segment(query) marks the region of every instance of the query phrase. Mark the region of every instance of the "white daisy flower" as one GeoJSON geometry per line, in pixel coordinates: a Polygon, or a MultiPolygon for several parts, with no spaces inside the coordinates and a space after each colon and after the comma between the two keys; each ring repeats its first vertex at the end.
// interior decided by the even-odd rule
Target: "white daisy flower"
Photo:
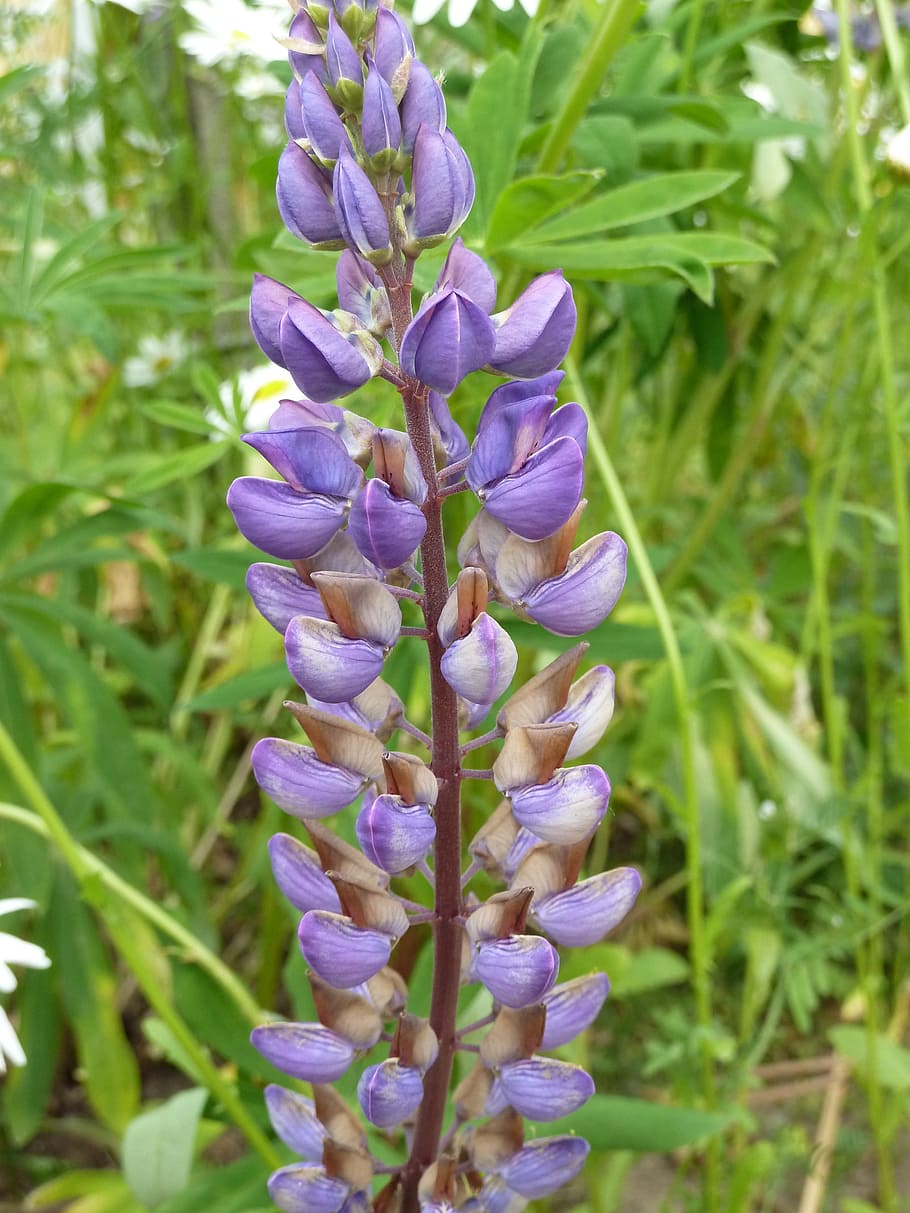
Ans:
{"type": "Polygon", "coordinates": [[[893,135],[887,145],[885,152],[885,159],[889,167],[901,177],[910,180],[910,125],[907,125],[893,135]]]}
{"type": "Polygon", "coordinates": [[[156,383],[187,359],[192,349],[191,344],[182,332],[175,330],[162,337],[151,335],[140,338],[137,354],[125,361],[123,368],[123,382],[130,387],[145,387],[156,383]]]}
{"type": "Polygon", "coordinates": [[[252,7],[239,0],[186,0],[184,7],[198,28],[180,35],[180,45],[185,52],[206,67],[229,66],[249,57],[266,63],[284,58],[286,53],[274,36],[285,37],[291,14],[285,0],[275,0],[252,7]]]}
{"type": "Polygon", "coordinates": [[[302,395],[285,370],[271,362],[253,369],[238,372],[234,378],[221,384],[219,391],[219,404],[206,408],[205,417],[215,438],[234,433],[244,433],[266,429],[270,418],[282,399],[297,399],[302,395]]]}
{"type": "MultiPolygon", "coordinates": [[[[452,27],[459,27],[467,24],[478,0],[448,0],[448,17],[452,27]]],[[[412,18],[415,24],[426,24],[444,7],[446,0],[415,0],[412,12],[412,18]]],[[[518,0],[529,17],[533,17],[537,11],[539,0],[518,0]]],[[[500,11],[510,11],[514,5],[514,0],[492,0],[500,11]]]]}
{"type": "MultiPolygon", "coordinates": [[[[16,989],[17,980],[10,966],[15,965],[35,969],[46,969],[51,962],[42,948],[8,933],[0,932],[0,993],[10,993],[16,989]]],[[[13,1026],[4,1009],[0,1006],[0,1075],[6,1072],[7,1062],[16,1066],[23,1066],[26,1062],[26,1056],[13,1026]]],[[[36,902],[23,898],[0,899],[0,916],[22,910],[35,908],[36,902]]]]}

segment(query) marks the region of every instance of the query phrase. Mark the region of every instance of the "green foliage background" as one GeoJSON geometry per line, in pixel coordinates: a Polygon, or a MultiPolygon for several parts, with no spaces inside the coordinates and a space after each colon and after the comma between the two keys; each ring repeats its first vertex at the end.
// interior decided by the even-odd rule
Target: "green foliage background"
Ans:
{"type": "MultiPolygon", "coordinates": [[[[620,530],[631,546],[631,582],[589,653],[617,669],[618,713],[595,758],[613,778],[613,809],[592,850],[589,866],[636,863],[647,889],[619,937],[564,960],[564,977],[604,966],[614,986],[597,1026],[562,1053],[593,1068],[601,1094],[571,1122],[596,1145],[582,1181],[552,1209],[785,1210],[812,1199],[813,1174],[827,1203],[799,1205],[855,1213],[909,1209],[904,1157],[910,1080],[907,790],[910,719],[910,540],[906,488],[910,185],[879,151],[910,118],[906,41],[889,0],[863,8],[883,35],[876,50],[852,47],[850,4],[839,3],[841,52],[813,33],[798,2],[549,0],[533,20],[483,1],[466,27],[453,29],[442,12],[417,34],[420,57],[445,71],[450,121],[474,161],[478,199],[463,235],[494,264],[506,303],[534,273],[561,265],[574,284],[581,320],[564,387],[590,411],[592,435],[584,527],[620,530]],[[849,1062],[847,1098],[827,1154],[814,1153],[815,1121],[843,1075],[849,1062]]],[[[261,269],[331,307],[334,256],[302,249],[280,230],[272,192],[281,135],[281,90],[245,97],[243,60],[205,69],[179,50],[192,17],[176,3],[140,15],[112,3],[34,11],[16,3],[4,8],[0,124],[0,894],[33,896],[41,910],[14,928],[46,947],[54,967],[23,975],[14,1006],[29,1064],[2,1083],[0,1194],[10,1205],[88,1213],[253,1213],[265,1207],[264,1176],[283,1156],[267,1131],[260,1088],[274,1074],[247,1042],[267,1008],[306,1018],[308,997],[292,921],[269,876],[265,841],[283,822],[248,778],[249,747],[263,732],[292,732],[278,709],[291,688],[277,635],[256,615],[241,587],[251,555],[222,504],[227,483],[253,463],[240,438],[252,402],[241,374],[262,363],[243,318],[251,273],[261,269]],[[139,383],[125,370],[141,339],[176,332],[185,343],[139,383]],[[92,49],[75,60],[75,17],[93,29],[92,49]],[[51,87],[60,55],[71,64],[64,91],[51,87]]],[[[427,705],[416,647],[400,644],[389,672],[416,721],[427,705]]],[[[548,660],[563,642],[518,623],[524,674],[548,660]]],[[[453,411],[469,432],[490,385],[478,374],[458,389],[453,411]]],[[[428,996],[428,942],[416,932],[406,963],[417,1004],[428,996]]],[[[393,419],[394,393],[372,384],[352,406],[382,422],[393,419]]],[[[459,497],[447,507],[455,537],[471,507],[459,497]]],[[[491,808],[483,791],[470,793],[469,823],[491,808]]],[[[420,287],[431,285],[439,256],[419,262],[420,287]]]]}

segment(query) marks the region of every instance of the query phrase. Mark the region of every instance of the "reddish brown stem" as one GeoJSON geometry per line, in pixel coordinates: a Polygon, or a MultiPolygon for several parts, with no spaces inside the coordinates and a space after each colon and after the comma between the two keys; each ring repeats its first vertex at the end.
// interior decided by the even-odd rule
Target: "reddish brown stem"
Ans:
{"type": "MultiPolygon", "coordinates": [[[[428,525],[420,550],[424,583],[423,604],[430,672],[432,727],[432,769],[441,786],[436,805],[434,952],[434,967],[430,1019],[440,1044],[437,1059],[425,1076],[423,1101],[418,1112],[410,1155],[402,1176],[402,1213],[419,1213],[418,1186],[421,1176],[437,1157],[447,1104],[456,1042],[456,1017],[461,968],[462,932],[460,784],[461,780],[457,697],[442,675],[441,660],[444,651],[437,634],[438,619],[448,596],[448,577],[442,517],[443,495],[439,492],[426,386],[404,375],[405,385],[401,388],[408,433],[429,490],[423,509],[428,525]]],[[[392,312],[394,342],[397,348],[411,316],[410,274],[406,272],[403,280],[390,274],[385,278],[392,312]]]]}

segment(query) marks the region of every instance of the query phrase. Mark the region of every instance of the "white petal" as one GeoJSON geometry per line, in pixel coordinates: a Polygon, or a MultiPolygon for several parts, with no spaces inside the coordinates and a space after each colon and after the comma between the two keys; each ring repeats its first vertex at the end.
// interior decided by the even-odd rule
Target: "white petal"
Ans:
{"type": "Polygon", "coordinates": [[[448,10],[449,20],[453,27],[460,27],[467,23],[475,7],[476,0],[450,0],[448,10]]]}
{"type": "Polygon", "coordinates": [[[415,0],[412,11],[412,19],[414,23],[418,25],[428,23],[440,10],[443,6],[445,0],[415,0]]]}
{"type": "Polygon", "coordinates": [[[15,936],[0,932],[0,958],[4,963],[21,965],[29,968],[42,969],[49,967],[51,962],[42,948],[37,945],[19,939],[15,936]]]}
{"type": "Polygon", "coordinates": [[[6,1073],[5,1057],[14,1065],[23,1067],[26,1063],[26,1057],[15,1031],[3,1008],[0,1006],[0,1073],[6,1073]]]}
{"type": "Polygon", "coordinates": [[[26,909],[32,909],[37,908],[37,903],[31,899],[25,898],[9,898],[7,899],[0,899],[0,916],[26,909]]]}

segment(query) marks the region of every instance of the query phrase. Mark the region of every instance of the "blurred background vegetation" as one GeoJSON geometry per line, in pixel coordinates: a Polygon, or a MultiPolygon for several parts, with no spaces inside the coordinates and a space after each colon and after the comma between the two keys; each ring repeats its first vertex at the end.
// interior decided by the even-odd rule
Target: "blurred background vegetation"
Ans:
{"type": "MultiPolygon", "coordinates": [[[[590,868],[634,862],[647,888],[618,937],[564,960],[564,977],[604,966],[614,988],[597,1026],[562,1053],[593,1068],[601,1094],[571,1122],[596,1145],[581,1182],[540,1209],[893,1213],[910,1208],[907,1119],[910,1098],[907,778],[910,773],[910,545],[906,481],[910,212],[908,14],[888,1],[813,10],[791,0],[546,0],[534,18],[481,1],[466,25],[453,27],[444,8],[417,30],[418,54],[445,75],[451,123],[474,160],[479,195],[464,236],[496,266],[502,307],[535,271],[565,266],[581,315],[564,394],[587,405],[593,429],[584,526],[619,530],[631,544],[631,580],[613,617],[592,638],[591,656],[616,668],[619,710],[596,756],[613,778],[613,809],[592,850],[590,868]]],[[[244,318],[252,271],[269,273],[331,307],[334,255],[308,251],[281,231],[272,192],[283,130],[285,5],[218,0],[2,0],[0,10],[0,893],[38,901],[11,929],[45,947],[53,967],[25,974],[7,1006],[30,1060],[1,1081],[0,1208],[66,1208],[72,1213],[253,1213],[267,1206],[263,1179],[280,1154],[267,1132],[260,1087],[273,1073],[246,1041],[263,1008],[307,1018],[303,963],[267,866],[265,840],[283,823],[249,779],[249,748],[262,733],[291,730],[278,713],[290,687],[279,640],[242,592],[251,558],[223,504],[226,487],[252,460],[238,435],[263,425],[288,383],[256,350],[244,318]]],[[[402,643],[387,675],[420,720],[427,696],[421,664],[402,643]]],[[[419,1004],[429,985],[427,937],[413,930],[397,954],[419,1004]]],[[[519,623],[525,674],[551,658],[562,642],[519,623]]],[[[453,411],[469,433],[490,384],[477,374],[458,390],[453,411]]],[[[394,394],[372,384],[351,406],[381,422],[393,418],[394,394]]],[[[483,788],[466,805],[473,824],[492,807],[483,788]]],[[[459,497],[449,505],[453,539],[470,512],[459,497]]],[[[419,285],[431,284],[439,257],[420,260],[419,285]]]]}

